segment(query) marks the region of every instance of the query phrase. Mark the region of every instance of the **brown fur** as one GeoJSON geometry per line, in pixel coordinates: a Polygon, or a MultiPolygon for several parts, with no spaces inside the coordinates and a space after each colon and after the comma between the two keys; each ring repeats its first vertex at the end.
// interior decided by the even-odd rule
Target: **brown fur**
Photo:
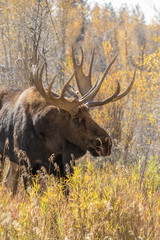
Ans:
{"type": "Polygon", "coordinates": [[[35,174],[43,165],[49,173],[57,175],[54,165],[56,163],[59,168],[59,176],[64,177],[68,174],[68,168],[70,173],[73,173],[73,168],[71,161],[76,159],[84,155],[88,150],[94,157],[110,155],[111,151],[111,139],[104,129],[101,128],[92,118],[89,113],[88,108],[84,105],[78,108],[75,114],[71,115],[70,113],[50,105],[43,99],[34,87],[31,87],[25,90],[8,89],[4,88],[0,91],[0,154],[3,154],[5,146],[6,139],[9,139],[9,145],[5,152],[12,162],[17,164],[24,165],[28,168],[28,163],[17,156],[17,150],[21,150],[25,152],[29,160],[32,169],[32,173],[35,174]],[[48,159],[53,154],[55,155],[53,163],[49,163],[48,159]]]}

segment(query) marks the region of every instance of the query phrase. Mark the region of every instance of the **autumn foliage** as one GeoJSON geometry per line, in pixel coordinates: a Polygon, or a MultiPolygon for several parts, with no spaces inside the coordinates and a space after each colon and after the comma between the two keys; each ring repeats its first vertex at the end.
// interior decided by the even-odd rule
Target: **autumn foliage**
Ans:
{"type": "MultiPolygon", "coordinates": [[[[109,132],[113,140],[113,147],[111,159],[111,163],[106,163],[107,159],[99,159],[101,166],[92,163],[94,159],[86,158],[86,165],[79,163],[74,176],[69,182],[71,193],[67,201],[63,196],[61,186],[52,179],[53,185],[49,185],[43,194],[39,192],[39,185],[38,180],[30,193],[30,197],[25,197],[22,189],[15,199],[11,200],[4,187],[0,188],[1,194],[0,207],[1,211],[0,228],[1,239],[52,239],[53,233],[56,239],[160,239],[160,231],[159,227],[160,215],[159,189],[160,179],[159,172],[160,138],[160,33],[159,19],[146,26],[143,13],[138,6],[131,12],[125,5],[116,12],[110,3],[103,6],[97,5],[90,7],[87,0],[78,1],[58,0],[54,1],[48,0],[30,0],[26,1],[18,0],[4,0],[0,2],[1,15],[0,22],[1,26],[0,33],[0,85],[9,85],[24,87],[31,85],[31,67],[34,62],[33,48],[37,48],[41,64],[45,61],[45,73],[43,77],[46,85],[52,80],[54,74],[58,74],[57,84],[54,85],[54,90],[58,92],[73,71],[71,52],[71,46],[74,47],[77,60],[81,58],[80,46],[84,49],[84,71],[87,73],[92,51],[95,49],[95,55],[92,78],[93,83],[101,76],[106,67],[118,52],[118,57],[102,86],[99,93],[96,97],[100,100],[107,98],[114,91],[116,79],[120,81],[122,87],[121,91],[127,87],[132,79],[135,67],[137,67],[136,79],[132,91],[123,100],[92,110],[91,114],[96,121],[109,132]]],[[[74,80],[72,86],[77,90],[74,80]]]]}

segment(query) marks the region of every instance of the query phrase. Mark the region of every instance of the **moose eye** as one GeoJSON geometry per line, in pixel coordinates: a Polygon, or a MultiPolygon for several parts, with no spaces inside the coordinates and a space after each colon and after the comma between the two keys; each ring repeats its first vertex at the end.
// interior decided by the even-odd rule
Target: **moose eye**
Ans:
{"type": "Polygon", "coordinates": [[[73,118],[73,122],[77,125],[79,125],[79,118],[73,118]]]}
{"type": "Polygon", "coordinates": [[[85,127],[85,119],[79,118],[73,118],[73,123],[74,121],[75,125],[79,126],[80,125],[84,125],[85,127]]]}
{"type": "Polygon", "coordinates": [[[96,147],[100,147],[101,145],[101,141],[98,139],[96,139],[95,142],[96,147]]]}

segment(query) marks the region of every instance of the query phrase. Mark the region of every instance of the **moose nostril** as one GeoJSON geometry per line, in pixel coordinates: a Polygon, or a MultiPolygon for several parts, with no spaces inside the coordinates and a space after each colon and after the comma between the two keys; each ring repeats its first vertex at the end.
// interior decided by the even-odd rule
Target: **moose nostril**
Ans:
{"type": "Polygon", "coordinates": [[[96,139],[95,142],[95,146],[97,147],[101,147],[102,143],[100,139],[96,139]]]}

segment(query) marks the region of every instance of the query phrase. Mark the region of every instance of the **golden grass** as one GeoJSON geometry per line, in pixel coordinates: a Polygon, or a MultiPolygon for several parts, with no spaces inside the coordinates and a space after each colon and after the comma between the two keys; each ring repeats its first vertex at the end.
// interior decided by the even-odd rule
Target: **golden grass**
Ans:
{"type": "Polygon", "coordinates": [[[160,183],[160,175],[158,163],[156,158],[152,158],[143,172],[140,163],[134,166],[126,167],[116,163],[112,165],[106,162],[102,167],[95,164],[88,159],[85,167],[79,164],[75,169],[75,174],[68,182],[70,193],[68,197],[63,196],[63,183],[57,183],[52,176],[48,177],[47,186],[46,190],[42,192],[37,180],[34,185],[30,190],[28,195],[24,192],[23,185],[19,187],[19,192],[13,199],[2,184],[0,188],[0,239],[19,239],[23,240],[36,239],[64,239],[62,240],[75,239],[115,239],[119,240],[146,239],[156,240],[160,239],[160,190],[158,190],[160,183]]]}

